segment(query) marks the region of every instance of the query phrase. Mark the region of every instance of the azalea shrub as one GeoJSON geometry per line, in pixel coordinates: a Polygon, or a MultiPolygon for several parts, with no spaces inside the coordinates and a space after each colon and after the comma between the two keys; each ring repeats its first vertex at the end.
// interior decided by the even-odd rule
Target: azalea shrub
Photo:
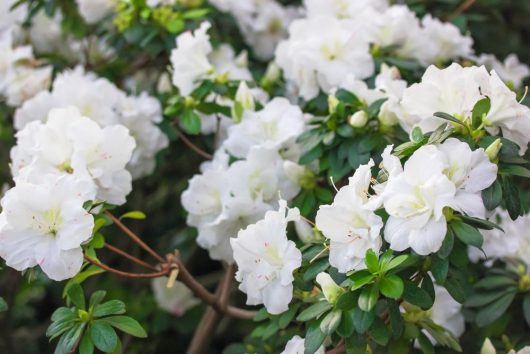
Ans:
{"type": "Polygon", "coordinates": [[[503,1],[269,0],[4,0],[0,5],[0,126],[2,191],[0,221],[0,317],[2,353],[287,353],[526,353],[530,351],[530,199],[528,192],[530,125],[527,88],[529,54],[522,42],[529,29],[516,20],[530,12],[529,4],[503,1]],[[498,19],[514,20],[509,26],[498,19]]]}

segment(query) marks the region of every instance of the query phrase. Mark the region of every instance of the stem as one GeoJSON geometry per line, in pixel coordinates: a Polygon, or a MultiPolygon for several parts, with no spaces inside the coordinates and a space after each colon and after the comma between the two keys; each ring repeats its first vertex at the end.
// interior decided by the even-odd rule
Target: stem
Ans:
{"type": "MultiPolygon", "coordinates": [[[[213,307],[208,307],[204,314],[187,351],[187,354],[197,354],[204,353],[207,348],[215,330],[219,322],[222,318],[221,312],[213,307]]],[[[233,265],[228,265],[222,280],[217,289],[215,297],[219,299],[218,304],[221,309],[226,309],[228,304],[230,291],[235,269],[233,265]]]]}
{"type": "Polygon", "coordinates": [[[131,255],[120,249],[109,244],[105,244],[104,247],[111,251],[128,259],[137,264],[154,271],[158,271],[159,269],[131,255]]]}
{"type": "Polygon", "coordinates": [[[326,351],[326,354],[342,354],[346,353],[346,351],[344,343],[340,344],[339,342],[339,345],[333,349],[326,351]]]}
{"type": "Polygon", "coordinates": [[[165,263],[166,260],[146,244],[141,240],[142,239],[126,226],[108,210],[104,211],[108,217],[109,216],[116,226],[117,226],[128,236],[141,247],[161,263],[165,263]]]}
{"type": "Polygon", "coordinates": [[[475,4],[476,0],[465,0],[454,12],[447,17],[447,20],[450,21],[456,17],[460,15],[466,11],[470,8],[475,4]]]}
{"type": "Polygon", "coordinates": [[[101,263],[85,255],[84,258],[86,261],[100,268],[112,273],[125,277],[132,278],[156,278],[160,277],[167,276],[171,268],[168,268],[162,271],[157,272],[153,273],[131,273],[118,270],[101,263]]]}
{"type": "Polygon", "coordinates": [[[180,131],[176,124],[174,124],[175,128],[175,130],[179,138],[191,149],[199,155],[207,159],[211,160],[213,157],[212,155],[206,152],[197,146],[190,140],[189,140],[185,134],[180,131]]]}

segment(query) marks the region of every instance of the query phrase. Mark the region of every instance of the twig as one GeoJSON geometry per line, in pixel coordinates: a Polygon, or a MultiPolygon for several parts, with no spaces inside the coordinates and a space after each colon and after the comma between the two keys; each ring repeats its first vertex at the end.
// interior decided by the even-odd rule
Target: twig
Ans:
{"type": "Polygon", "coordinates": [[[165,269],[161,271],[153,273],[132,273],[121,271],[101,263],[95,260],[90,257],[85,255],[84,258],[86,261],[98,267],[107,271],[124,277],[133,278],[156,278],[160,277],[167,276],[170,270],[170,268],[165,269]]]}
{"type": "Polygon", "coordinates": [[[456,17],[462,14],[470,8],[475,4],[476,0],[465,0],[456,10],[447,17],[447,20],[450,21],[456,17]]]}
{"type": "MultiPolygon", "coordinates": [[[[206,352],[206,350],[218,324],[222,317],[221,312],[217,311],[214,307],[208,307],[195,333],[186,354],[200,354],[206,352]]],[[[218,303],[221,310],[227,308],[229,299],[230,289],[234,275],[234,265],[229,265],[226,269],[223,278],[216,291],[216,298],[218,294],[218,303]]]]}
{"type": "Polygon", "coordinates": [[[325,352],[327,353],[325,354],[344,354],[346,353],[346,349],[344,343],[339,343],[335,348],[325,352]]]}
{"type": "Polygon", "coordinates": [[[174,124],[175,130],[178,137],[191,149],[199,155],[207,159],[211,160],[213,157],[212,155],[206,152],[197,146],[190,140],[189,140],[185,134],[180,131],[176,124],[174,124]]]}
{"type": "Polygon", "coordinates": [[[111,251],[128,259],[137,264],[154,271],[159,271],[159,269],[154,266],[135,257],[125,252],[120,249],[109,244],[105,244],[104,247],[111,251]]]}
{"type": "Polygon", "coordinates": [[[139,245],[146,251],[159,261],[161,263],[165,263],[166,260],[146,244],[141,240],[142,239],[126,226],[108,210],[104,212],[109,216],[116,226],[117,226],[128,236],[135,242],[139,245]]]}

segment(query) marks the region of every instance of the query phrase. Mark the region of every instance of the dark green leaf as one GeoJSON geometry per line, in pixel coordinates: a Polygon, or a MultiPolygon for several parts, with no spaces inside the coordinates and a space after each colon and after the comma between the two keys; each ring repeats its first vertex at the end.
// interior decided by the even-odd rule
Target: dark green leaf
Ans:
{"type": "Polygon", "coordinates": [[[440,249],[438,252],[439,257],[443,259],[449,257],[454,246],[454,233],[451,229],[450,226],[447,230],[447,233],[440,249]]]}
{"type": "Polygon", "coordinates": [[[325,340],[326,336],[320,329],[320,321],[316,321],[311,323],[307,330],[305,338],[305,347],[304,354],[314,354],[320,347],[325,340]]]}
{"type": "Polygon", "coordinates": [[[342,318],[340,323],[338,327],[337,328],[337,333],[343,337],[350,337],[353,333],[355,328],[354,327],[354,310],[348,310],[350,311],[346,311],[342,312],[342,318]]]}
{"type": "Polygon", "coordinates": [[[122,301],[118,300],[112,300],[107,302],[106,302],[95,307],[95,308],[93,313],[94,317],[99,317],[111,315],[121,314],[125,313],[125,305],[122,301]]]}
{"type": "Polygon", "coordinates": [[[296,304],[294,305],[293,305],[286,311],[280,315],[278,322],[280,329],[284,329],[291,323],[295,316],[300,306],[300,304],[296,304]]]}
{"type": "Polygon", "coordinates": [[[434,112],[434,116],[442,119],[450,121],[454,123],[465,127],[465,125],[463,122],[451,115],[443,112],[436,112],[435,114],[434,112]]]}
{"type": "Polygon", "coordinates": [[[299,321],[304,322],[320,316],[321,315],[332,308],[332,305],[330,304],[326,301],[321,301],[319,302],[314,304],[309,307],[301,312],[297,317],[296,319],[299,321]]]}
{"type": "Polygon", "coordinates": [[[101,320],[107,322],[107,323],[123,332],[139,338],[143,338],[147,337],[147,334],[141,325],[134,319],[130,317],[126,316],[114,316],[110,317],[107,317],[101,320]]]}
{"type": "Polygon", "coordinates": [[[79,284],[75,283],[68,288],[67,295],[69,299],[78,309],[82,309],[85,310],[85,299],[84,295],[83,290],[79,284]]]}
{"type": "Polygon", "coordinates": [[[481,233],[475,228],[459,220],[454,220],[449,224],[454,233],[464,244],[476,247],[481,249],[483,242],[483,237],[481,233]]]}
{"type": "Polygon", "coordinates": [[[358,308],[356,308],[353,313],[354,323],[355,330],[360,334],[364,334],[371,326],[374,321],[375,317],[374,311],[366,312],[358,308]]]}
{"type": "Polygon", "coordinates": [[[82,339],[79,346],[79,354],[93,354],[94,350],[94,345],[89,334],[90,333],[85,333],[85,334],[82,339]]]}
{"type": "Polygon", "coordinates": [[[509,292],[513,292],[514,288],[509,289],[499,289],[493,292],[476,292],[467,298],[465,305],[467,307],[481,307],[490,303],[498,299],[509,292]]]}
{"type": "Polygon", "coordinates": [[[460,217],[465,223],[469,225],[480,229],[489,230],[497,229],[501,231],[504,231],[500,226],[488,220],[462,215],[460,217]]]}
{"type": "Polygon", "coordinates": [[[418,338],[418,342],[423,353],[426,354],[434,354],[436,353],[433,345],[427,336],[422,332],[420,332],[418,338]]]}
{"type": "Polygon", "coordinates": [[[83,331],[86,325],[85,323],[78,323],[65,333],[61,337],[58,343],[54,353],[57,354],[69,354],[72,350],[80,338],[83,331]]]}
{"type": "Polygon", "coordinates": [[[478,289],[485,289],[504,288],[508,286],[513,286],[517,284],[515,280],[511,278],[504,276],[499,276],[501,275],[497,276],[490,276],[482,279],[475,283],[474,287],[478,289]]]}
{"type": "Polygon", "coordinates": [[[52,315],[50,320],[54,322],[59,321],[64,321],[69,319],[73,319],[77,317],[77,313],[74,309],[63,307],[59,307],[61,308],[56,309],[52,315]]]}
{"type": "Polygon", "coordinates": [[[524,299],[523,302],[523,311],[524,317],[529,327],[530,325],[530,294],[527,294],[524,299]]]}
{"type": "Polygon", "coordinates": [[[101,303],[101,302],[106,295],[106,291],[100,290],[93,293],[90,298],[89,304],[89,308],[93,308],[101,303]]]}
{"type": "Polygon", "coordinates": [[[517,291],[513,291],[504,295],[500,298],[490,304],[479,311],[475,319],[476,323],[481,327],[485,326],[493,322],[502,316],[506,311],[513,301],[517,291]]]}
{"type": "Polygon", "coordinates": [[[403,299],[407,302],[414,305],[426,310],[431,308],[433,304],[433,300],[429,294],[424,290],[416,286],[410,282],[405,282],[403,294],[403,299]]]}
{"type": "Polygon", "coordinates": [[[390,337],[390,333],[384,322],[384,321],[379,318],[376,318],[372,326],[371,327],[369,332],[374,341],[378,344],[382,346],[386,346],[388,344],[390,337]]]}
{"type": "Polygon", "coordinates": [[[0,298],[0,312],[3,312],[8,310],[8,305],[5,300],[1,297],[0,298]]]}
{"type": "Polygon", "coordinates": [[[482,191],[482,197],[485,207],[489,210],[493,210],[501,204],[503,195],[501,183],[497,179],[491,186],[486,189],[482,191]]]}
{"type": "Polygon", "coordinates": [[[306,281],[310,281],[316,278],[317,275],[321,272],[323,272],[327,270],[329,266],[329,262],[327,258],[322,258],[315,261],[311,264],[308,267],[305,272],[303,276],[303,280],[306,281]]]}
{"type": "Polygon", "coordinates": [[[449,262],[447,258],[441,258],[437,256],[433,256],[431,259],[432,263],[431,264],[431,272],[436,281],[440,284],[443,284],[446,280],[449,268],[449,262]]]}
{"type": "Polygon", "coordinates": [[[352,292],[346,292],[342,294],[341,294],[338,299],[335,305],[336,308],[342,310],[349,310],[354,308],[357,306],[358,296],[356,293],[352,292]]]}
{"type": "Polygon", "coordinates": [[[189,109],[184,111],[181,117],[181,122],[183,127],[188,133],[193,135],[197,135],[200,133],[201,129],[201,121],[199,116],[192,110],[189,109]]]}
{"type": "Polygon", "coordinates": [[[522,177],[526,178],[530,178],[530,170],[529,170],[522,166],[518,165],[501,165],[499,173],[504,174],[522,177]]]}
{"type": "Polygon", "coordinates": [[[92,341],[96,347],[100,350],[104,352],[110,352],[114,350],[117,344],[118,338],[115,331],[112,326],[105,322],[101,320],[93,321],[90,328],[90,333],[92,341]]]}
{"type": "Polygon", "coordinates": [[[261,308],[256,314],[256,315],[253,320],[255,322],[260,322],[265,320],[269,318],[269,315],[266,309],[267,308],[261,308]]]}
{"type": "Polygon", "coordinates": [[[404,328],[404,321],[402,316],[398,305],[394,301],[388,300],[388,308],[390,320],[391,330],[394,338],[398,338],[402,335],[404,328]]]}
{"type": "Polygon", "coordinates": [[[490,110],[491,106],[491,102],[489,98],[487,96],[486,98],[479,100],[475,105],[472,111],[472,124],[473,128],[477,128],[481,125],[483,118],[487,115],[490,110]]]}

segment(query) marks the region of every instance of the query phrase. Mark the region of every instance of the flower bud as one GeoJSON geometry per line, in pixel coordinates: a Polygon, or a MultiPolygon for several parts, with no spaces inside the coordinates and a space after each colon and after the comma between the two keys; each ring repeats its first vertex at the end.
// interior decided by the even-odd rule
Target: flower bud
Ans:
{"type": "Polygon", "coordinates": [[[348,118],[348,122],[352,127],[357,128],[361,128],[365,126],[368,121],[368,114],[364,111],[358,111],[348,118]]]}
{"type": "Polygon", "coordinates": [[[496,350],[489,338],[486,338],[481,349],[480,354],[496,354],[496,350]]]}
{"type": "Polygon", "coordinates": [[[279,79],[281,74],[280,68],[277,64],[273,63],[270,63],[266,71],[264,76],[261,81],[261,86],[267,89],[268,88],[272,87],[279,79]]]}
{"type": "Polygon", "coordinates": [[[165,72],[160,75],[160,76],[157,83],[157,92],[161,94],[167,93],[171,91],[172,89],[171,79],[169,73],[165,72]]]}
{"type": "Polygon", "coordinates": [[[398,124],[399,122],[398,118],[396,114],[391,108],[391,102],[387,100],[381,107],[378,118],[380,122],[383,126],[390,127],[398,124]]]}
{"type": "Polygon", "coordinates": [[[330,304],[335,304],[339,297],[345,290],[338,286],[328,273],[322,272],[316,276],[316,282],[319,284],[326,299],[330,304]]]}
{"type": "Polygon", "coordinates": [[[313,228],[308,222],[303,219],[300,219],[294,222],[295,228],[295,230],[300,240],[306,244],[308,244],[316,241],[319,239],[318,235],[314,232],[313,228]]]}
{"type": "Polygon", "coordinates": [[[341,102],[333,95],[329,95],[328,98],[328,111],[330,115],[334,113],[335,113],[336,110],[338,105],[341,102]]]}
{"type": "Polygon", "coordinates": [[[502,143],[500,138],[498,138],[491,144],[487,148],[485,151],[486,155],[487,155],[491,162],[495,163],[498,162],[498,156],[500,151],[502,147],[502,143]]]}

